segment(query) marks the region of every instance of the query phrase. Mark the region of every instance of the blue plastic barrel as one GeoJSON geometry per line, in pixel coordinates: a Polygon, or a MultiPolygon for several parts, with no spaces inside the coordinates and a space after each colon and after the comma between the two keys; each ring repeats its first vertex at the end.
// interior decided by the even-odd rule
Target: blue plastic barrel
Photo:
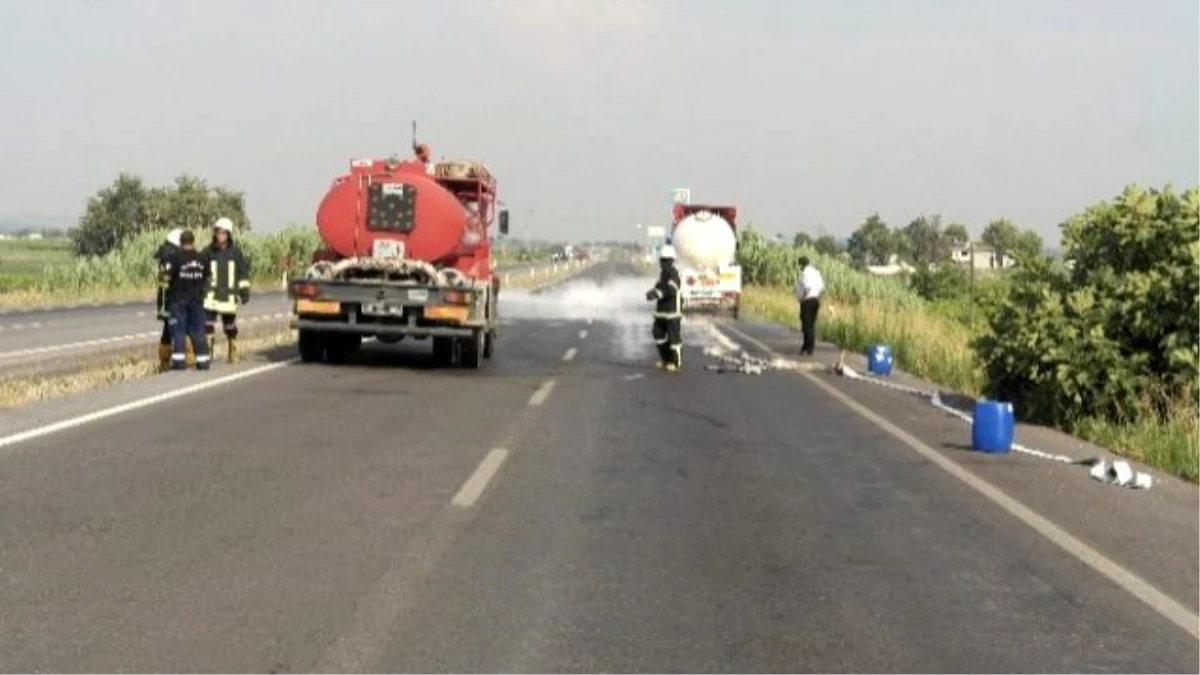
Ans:
{"type": "Polygon", "coordinates": [[[868,369],[869,373],[879,376],[887,376],[891,374],[893,362],[893,358],[890,346],[881,344],[871,346],[868,352],[868,369]]]}
{"type": "Polygon", "coordinates": [[[1012,403],[984,400],[980,400],[975,403],[972,431],[972,442],[974,450],[989,453],[1007,453],[1011,451],[1014,438],[1014,417],[1012,403]]]}

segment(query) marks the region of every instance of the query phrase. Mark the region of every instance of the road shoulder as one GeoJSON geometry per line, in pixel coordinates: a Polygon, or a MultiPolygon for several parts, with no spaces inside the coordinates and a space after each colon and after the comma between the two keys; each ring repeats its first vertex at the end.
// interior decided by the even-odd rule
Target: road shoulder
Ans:
{"type": "MultiPolygon", "coordinates": [[[[1183,480],[1138,466],[1153,473],[1156,485],[1149,491],[1127,489],[1095,481],[1089,476],[1087,467],[1056,462],[1018,453],[992,455],[971,451],[971,425],[934,407],[926,400],[861,381],[848,380],[824,368],[811,373],[948,458],[1142,578],[1194,613],[1200,603],[1200,553],[1195,532],[1200,531],[1200,511],[1196,498],[1196,488],[1183,480]]],[[[1076,458],[1111,455],[1106,451],[1051,429],[1021,423],[1016,429],[1016,441],[1046,452],[1063,454],[1076,458]]],[[[796,340],[794,333],[775,326],[740,322],[733,327],[787,358],[795,358],[796,340]]],[[[929,390],[938,390],[938,386],[895,372],[890,381],[929,390]]],[[[821,345],[814,360],[831,367],[839,352],[830,345],[821,345]]],[[[762,349],[729,330],[727,334],[754,355],[762,355],[762,349]]],[[[847,354],[847,363],[863,372],[866,368],[861,356],[847,354]]]]}

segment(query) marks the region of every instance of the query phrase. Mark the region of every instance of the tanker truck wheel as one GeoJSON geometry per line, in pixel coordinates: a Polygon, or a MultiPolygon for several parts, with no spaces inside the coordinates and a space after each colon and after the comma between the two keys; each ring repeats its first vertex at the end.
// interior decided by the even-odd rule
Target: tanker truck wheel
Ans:
{"type": "Polygon", "coordinates": [[[476,330],[471,337],[462,339],[460,344],[461,354],[461,365],[466,368],[471,369],[479,369],[482,361],[485,348],[486,338],[486,334],[484,330],[476,330]]]}
{"type": "Polygon", "coordinates": [[[485,333],[483,350],[482,354],[484,358],[489,359],[492,357],[494,348],[494,342],[496,338],[495,332],[490,330],[485,333]]]}
{"type": "Polygon", "coordinates": [[[343,364],[361,347],[362,336],[354,333],[333,333],[326,337],[325,351],[328,362],[332,364],[343,364]]]}
{"type": "Polygon", "coordinates": [[[436,365],[441,366],[451,365],[453,359],[454,345],[453,338],[447,337],[433,337],[432,341],[433,353],[433,358],[436,365]]]}
{"type": "Polygon", "coordinates": [[[323,359],[325,351],[325,336],[320,332],[309,329],[300,329],[298,337],[298,348],[302,362],[311,363],[319,362],[323,359]]]}

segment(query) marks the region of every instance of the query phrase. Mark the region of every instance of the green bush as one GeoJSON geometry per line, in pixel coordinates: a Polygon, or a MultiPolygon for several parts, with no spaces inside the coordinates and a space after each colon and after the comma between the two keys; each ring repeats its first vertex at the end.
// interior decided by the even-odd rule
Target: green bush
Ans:
{"type": "Polygon", "coordinates": [[[1200,255],[1200,194],[1195,187],[1180,196],[1168,186],[1160,191],[1130,186],[1113,201],[1096,204],[1062,224],[1066,260],[1073,260],[1073,271],[1056,270],[1048,258],[1033,258],[1020,264],[1006,292],[988,305],[987,331],[973,343],[987,374],[987,395],[1012,402],[1026,418],[1069,427],[1085,417],[1132,421],[1164,414],[1179,396],[1198,397],[1197,368],[1200,363],[1200,281],[1197,277],[1200,255]]]}

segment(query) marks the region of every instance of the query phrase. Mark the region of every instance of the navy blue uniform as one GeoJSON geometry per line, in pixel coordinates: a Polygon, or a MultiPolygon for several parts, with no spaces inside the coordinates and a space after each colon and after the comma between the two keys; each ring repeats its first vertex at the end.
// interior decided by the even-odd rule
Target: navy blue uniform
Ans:
{"type": "Polygon", "coordinates": [[[167,280],[167,299],[170,315],[169,322],[172,338],[171,367],[178,370],[186,368],[186,340],[190,336],[196,355],[197,370],[207,370],[211,362],[205,335],[205,320],[204,299],[210,279],[210,269],[204,257],[193,249],[183,249],[170,256],[164,267],[164,275],[167,280]]]}

